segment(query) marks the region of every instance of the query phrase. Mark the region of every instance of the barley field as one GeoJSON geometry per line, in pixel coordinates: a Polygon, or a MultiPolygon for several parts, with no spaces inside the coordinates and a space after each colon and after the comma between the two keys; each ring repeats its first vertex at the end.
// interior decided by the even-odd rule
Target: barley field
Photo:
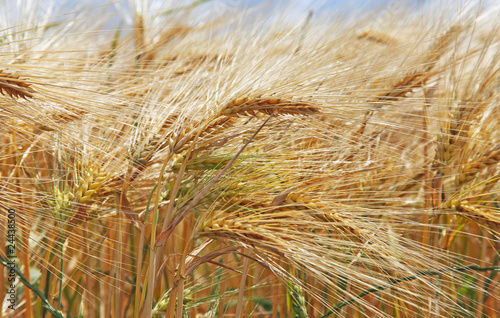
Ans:
{"type": "Polygon", "coordinates": [[[0,8],[0,264],[1,317],[174,317],[178,318],[231,317],[293,318],[318,317],[500,317],[500,3],[493,1],[358,2],[347,6],[346,2],[240,2],[228,0],[166,1],[135,0],[108,2],[75,1],[7,0],[0,8]]]}

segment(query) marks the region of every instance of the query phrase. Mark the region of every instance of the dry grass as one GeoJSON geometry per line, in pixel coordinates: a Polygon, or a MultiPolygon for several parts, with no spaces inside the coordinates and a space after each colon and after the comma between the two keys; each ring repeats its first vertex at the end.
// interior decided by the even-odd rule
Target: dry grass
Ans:
{"type": "MultiPolygon", "coordinates": [[[[498,8],[490,4],[487,10],[473,2],[453,13],[445,4],[416,10],[394,6],[370,13],[359,10],[348,19],[320,16],[319,11],[287,23],[297,13],[286,8],[218,8],[213,2],[201,0],[175,7],[145,7],[145,2],[133,0],[130,11],[114,11],[114,5],[78,10],[64,16],[38,9],[38,4],[1,9],[19,12],[1,20],[0,126],[0,245],[8,244],[8,209],[16,210],[16,310],[8,309],[8,280],[0,287],[0,299],[4,299],[0,317],[371,317],[500,317],[500,293],[499,120],[500,46],[498,8]]],[[[7,249],[1,248],[0,276],[7,277],[7,249]]]]}

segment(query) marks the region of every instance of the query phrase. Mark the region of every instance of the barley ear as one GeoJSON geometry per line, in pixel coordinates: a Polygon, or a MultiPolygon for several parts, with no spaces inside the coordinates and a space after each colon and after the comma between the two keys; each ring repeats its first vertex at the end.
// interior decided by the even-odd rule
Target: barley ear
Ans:
{"type": "Polygon", "coordinates": [[[255,98],[245,97],[239,97],[227,103],[222,111],[222,115],[235,117],[248,115],[253,116],[259,113],[270,115],[311,115],[320,113],[319,107],[313,102],[285,98],[267,97],[259,97],[255,98]]]}
{"type": "Polygon", "coordinates": [[[29,98],[33,98],[33,93],[35,93],[34,89],[29,86],[32,85],[28,83],[24,80],[19,77],[1,70],[0,71],[0,91],[3,95],[7,94],[13,99],[21,97],[25,99],[29,98]]]}

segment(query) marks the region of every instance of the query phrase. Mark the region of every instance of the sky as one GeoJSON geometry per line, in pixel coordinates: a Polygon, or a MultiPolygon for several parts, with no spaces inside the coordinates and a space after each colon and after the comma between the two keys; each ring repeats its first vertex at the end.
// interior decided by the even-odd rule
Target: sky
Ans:
{"type": "MultiPolygon", "coordinates": [[[[481,2],[499,3],[500,0],[184,0],[65,0],[0,0],[0,2],[6,1],[6,5],[0,12],[0,27],[7,28],[14,26],[24,26],[31,21],[36,21],[42,25],[60,21],[70,21],[80,15],[89,21],[89,17],[96,17],[95,21],[103,21],[102,16],[107,23],[104,29],[128,28],[133,26],[133,11],[143,12],[143,16],[169,18],[162,13],[188,6],[193,3],[197,4],[188,17],[191,24],[218,16],[225,12],[239,11],[251,8],[260,8],[272,18],[275,12],[287,12],[279,18],[286,22],[303,22],[311,11],[315,17],[321,16],[332,17],[340,16],[349,18],[366,12],[375,13],[390,10],[393,5],[417,11],[430,5],[437,5],[455,7],[468,2],[481,2]]],[[[159,19],[161,24],[164,19],[159,19]]]]}
{"type": "MultiPolygon", "coordinates": [[[[380,9],[395,3],[406,6],[415,7],[425,4],[429,0],[184,0],[118,0],[114,1],[92,0],[55,0],[63,11],[69,11],[77,9],[93,7],[109,3],[115,3],[114,7],[119,7],[127,9],[134,5],[138,7],[149,7],[150,9],[159,8],[176,8],[199,2],[202,3],[198,6],[225,8],[242,8],[255,7],[265,4],[270,3],[271,7],[279,8],[282,7],[289,7],[298,12],[312,10],[319,11],[327,10],[354,11],[380,9]]],[[[433,2],[443,2],[443,0],[433,0],[433,2]]],[[[456,3],[464,0],[455,0],[456,3]]],[[[14,2],[20,0],[10,0],[14,2]]]]}

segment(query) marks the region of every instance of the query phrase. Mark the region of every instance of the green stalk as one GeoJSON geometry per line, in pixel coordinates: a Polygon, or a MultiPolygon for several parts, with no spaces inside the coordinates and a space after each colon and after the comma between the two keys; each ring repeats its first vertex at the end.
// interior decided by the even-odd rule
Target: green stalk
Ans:
{"type": "Polygon", "coordinates": [[[41,290],[40,290],[36,287],[30,284],[27,279],[23,276],[22,272],[16,267],[12,268],[9,266],[7,261],[0,256],[0,263],[4,266],[15,271],[19,278],[19,279],[24,285],[26,287],[33,291],[42,301],[43,305],[43,307],[49,311],[54,317],[59,318],[64,318],[64,316],[61,312],[57,311],[52,307],[47,299],[41,290]]]}
{"type": "Polygon", "coordinates": [[[60,249],[61,255],[60,270],[59,281],[60,279],[59,286],[58,307],[58,311],[62,310],[61,309],[62,302],[62,298],[63,292],[62,293],[63,285],[63,275],[64,261],[63,257],[64,251],[62,242],[60,240],[60,244],[61,250],[60,249]]]}

